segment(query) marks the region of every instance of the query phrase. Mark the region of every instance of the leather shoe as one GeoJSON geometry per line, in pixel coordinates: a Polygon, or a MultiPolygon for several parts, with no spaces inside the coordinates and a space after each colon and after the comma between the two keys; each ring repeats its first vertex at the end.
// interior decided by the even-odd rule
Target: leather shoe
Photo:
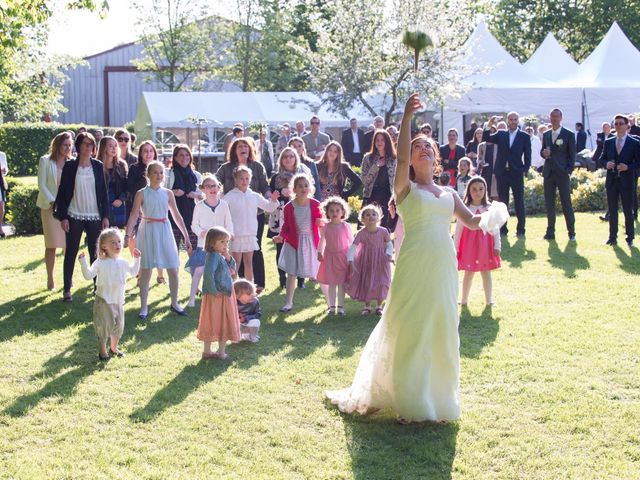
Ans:
{"type": "Polygon", "coordinates": [[[99,360],[105,362],[109,360],[110,360],[110,356],[108,354],[104,356],[103,356],[100,354],[98,354],[98,356],[99,360]]]}
{"type": "Polygon", "coordinates": [[[609,239],[608,241],[607,239],[606,245],[614,246],[617,245],[617,240],[613,239],[609,239]]]}
{"type": "Polygon", "coordinates": [[[633,241],[633,239],[627,239],[626,242],[629,247],[633,247],[634,246],[633,241]]]}
{"type": "Polygon", "coordinates": [[[73,298],[70,292],[64,292],[63,295],[62,301],[67,303],[71,303],[73,302],[73,298]]]}
{"type": "Polygon", "coordinates": [[[188,316],[187,312],[184,309],[180,310],[176,309],[175,307],[171,306],[170,308],[172,312],[176,313],[177,315],[184,316],[188,316]]]}
{"type": "Polygon", "coordinates": [[[602,215],[600,217],[599,215],[599,219],[602,221],[607,222],[609,221],[608,215],[602,215]]]}
{"type": "Polygon", "coordinates": [[[576,237],[574,233],[573,235],[569,235],[569,240],[570,242],[574,242],[576,241],[576,237]]]}
{"type": "Polygon", "coordinates": [[[545,240],[549,240],[547,241],[554,240],[555,240],[555,236],[554,234],[546,233],[543,238],[545,240]]]}

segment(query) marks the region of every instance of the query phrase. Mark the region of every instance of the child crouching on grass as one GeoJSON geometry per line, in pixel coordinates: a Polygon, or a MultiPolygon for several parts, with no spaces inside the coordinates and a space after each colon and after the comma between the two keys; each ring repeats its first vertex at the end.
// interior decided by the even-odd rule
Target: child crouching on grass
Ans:
{"type": "Polygon", "coordinates": [[[260,338],[258,334],[260,326],[261,310],[260,303],[256,293],[256,288],[253,283],[245,279],[239,279],[234,282],[234,290],[236,295],[242,340],[249,341],[256,344],[260,338]]]}
{"type": "Polygon", "coordinates": [[[135,248],[133,252],[134,259],[130,265],[123,259],[119,257],[122,247],[122,239],[120,231],[114,228],[102,230],[98,238],[97,245],[98,257],[92,265],[88,265],[84,251],[79,256],[83,275],[86,280],[97,278],[94,304],[93,308],[94,326],[99,344],[99,360],[108,361],[111,354],[122,358],[125,354],[117,347],[123,333],[124,325],[124,304],[126,275],[136,276],[139,269],[141,252],[135,248]],[[110,339],[110,349],[108,353],[106,345],[107,339],[110,339]]]}

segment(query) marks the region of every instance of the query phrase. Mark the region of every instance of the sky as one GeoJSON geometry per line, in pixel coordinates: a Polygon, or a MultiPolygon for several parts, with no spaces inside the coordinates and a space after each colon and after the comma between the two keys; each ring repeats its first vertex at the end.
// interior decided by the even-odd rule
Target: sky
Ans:
{"type": "MultiPolygon", "coordinates": [[[[78,11],[70,11],[63,8],[64,0],[52,0],[54,12],[50,22],[50,32],[48,46],[48,51],[55,54],[65,54],[82,57],[101,52],[122,44],[134,41],[138,38],[135,25],[138,13],[132,9],[130,0],[109,0],[109,9],[105,19],[100,19],[98,12],[78,11]]],[[[212,13],[221,14],[228,0],[208,0],[212,13]]],[[[151,9],[151,0],[138,0],[146,5],[151,9]]]]}

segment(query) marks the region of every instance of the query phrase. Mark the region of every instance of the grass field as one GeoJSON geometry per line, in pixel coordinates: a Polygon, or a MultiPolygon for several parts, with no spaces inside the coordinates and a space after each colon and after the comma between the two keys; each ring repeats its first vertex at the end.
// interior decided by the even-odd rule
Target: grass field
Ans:
{"type": "MultiPolygon", "coordinates": [[[[494,275],[494,309],[485,310],[479,277],[474,285],[469,307],[460,314],[462,419],[452,424],[398,426],[391,411],[364,418],[343,416],[323,401],[323,389],[348,386],[364,343],[376,322],[376,316],[360,317],[358,304],[347,302],[348,317],[325,317],[319,290],[315,285],[297,293],[295,313],[286,315],[276,313],[283,302],[283,293],[268,289],[262,297],[264,316],[260,343],[229,346],[232,362],[200,361],[201,345],[195,337],[198,309],[187,319],[170,314],[167,285],[155,285],[150,296],[151,314],[147,321],[137,320],[139,302],[134,279],[127,284],[127,322],[122,343],[126,358],[99,364],[92,325],[90,285],[76,268],[74,304],[61,303],[61,291],[46,292],[42,237],[10,238],[0,242],[2,285],[0,292],[0,478],[315,479],[640,479],[640,326],[638,302],[640,251],[626,247],[604,247],[608,228],[593,214],[577,214],[577,244],[567,244],[562,218],[558,222],[558,243],[542,242],[545,218],[529,218],[526,241],[509,238],[503,246],[503,268],[494,275]]],[[[276,285],[273,248],[266,250],[269,284],[276,285]]],[[[189,276],[181,271],[181,299],[186,299],[189,276]]],[[[62,257],[58,258],[56,275],[61,281],[62,257]]]]}

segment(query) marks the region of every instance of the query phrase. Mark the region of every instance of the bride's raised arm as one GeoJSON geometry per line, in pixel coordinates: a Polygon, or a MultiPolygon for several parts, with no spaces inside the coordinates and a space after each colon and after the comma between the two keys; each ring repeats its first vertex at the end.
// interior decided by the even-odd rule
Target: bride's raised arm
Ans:
{"type": "Polygon", "coordinates": [[[394,192],[397,204],[402,202],[409,192],[410,186],[409,171],[411,156],[411,123],[414,113],[422,107],[422,102],[420,101],[418,93],[413,93],[409,98],[406,103],[401,122],[399,137],[398,141],[396,173],[394,183],[394,192]]]}

